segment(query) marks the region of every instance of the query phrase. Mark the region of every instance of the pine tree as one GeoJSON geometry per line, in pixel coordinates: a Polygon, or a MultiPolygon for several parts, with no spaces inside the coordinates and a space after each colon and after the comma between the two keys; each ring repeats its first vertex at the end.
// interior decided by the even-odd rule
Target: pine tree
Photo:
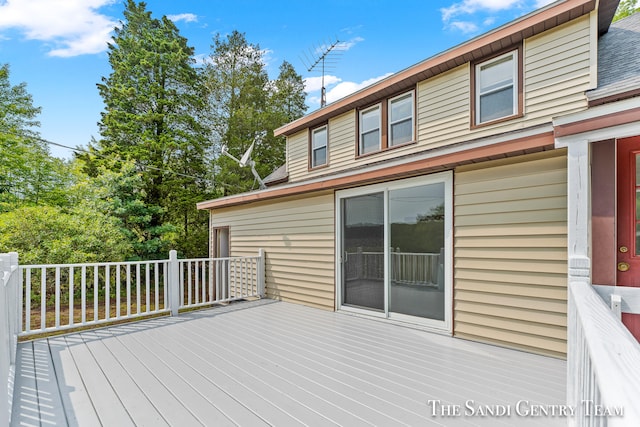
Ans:
{"type": "MultiPolygon", "coordinates": [[[[180,249],[198,250],[198,254],[207,254],[207,241],[197,229],[206,227],[206,215],[195,209],[195,200],[206,198],[209,181],[207,163],[207,132],[198,119],[203,109],[203,101],[193,56],[194,52],[172,21],[167,18],[153,19],[145,4],[127,0],[124,15],[125,19],[115,31],[108,53],[112,72],[97,86],[105,104],[99,125],[102,138],[96,144],[98,155],[134,162],[142,177],[140,190],[134,193],[140,195],[151,216],[146,232],[142,234],[147,245],[138,255],[144,258],[165,256],[168,249],[166,233],[174,226],[181,238],[173,239],[180,249]]],[[[110,167],[117,167],[118,162],[109,162],[110,167]]]]}
{"type": "Polygon", "coordinates": [[[224,145],[232,155],[239,158],[254,140],[255,136],[264,131],[267,135],[255,146],[253,155],[258,173],[263,177],[284,163],[285,142],[283,138],[274,138],[273,130],[303,115],[306,108],[304,104],[304,86],[300,77],[289,63],[282,63],[278,80],[270,81],[263,58],[263,52],[258,45],[250,44],[243,33],[235,31],[223,39],[219,34],[215,36],[210,57],[203,70],[203,77],[210,109],[209,125],[213,133],[213,147],[216,160],[216,171],[215,182],[219,195],[235,194],[257,188],[257,184],[249,168],[240,168],[233,160],[221,155],[221,149],[224,145]]]}

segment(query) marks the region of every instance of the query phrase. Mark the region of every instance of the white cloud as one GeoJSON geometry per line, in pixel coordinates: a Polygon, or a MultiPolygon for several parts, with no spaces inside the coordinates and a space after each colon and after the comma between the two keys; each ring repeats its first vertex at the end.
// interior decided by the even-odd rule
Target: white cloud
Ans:
{"type": "Polygon", "coordinates": [[[448,7],[439,9],[442,14],[442,18],[445,23],[449,22],[454,17],[461,15],[473,14],[479,11],[489,11],[494,12],[509,9],[522,2],[519,0],[464,0],[458,3],[455,3],[448,7]]]}
{"type": "Polygon", "coordinates": [[[96,12],[99,8],[113,3],[115,0],[68,0],[62,1],[40,0],[7,0],[0,3],[0,30],[13,28],[21,31],[27,39],[49,42],[55,47],[49,52],[50,56],[68,57],[86,54],[94,54],[106,50],[111,33],[117,22],[110,17],[96,12]]]}
{"type": "Polygon", "coordinates": [[[479,28],[475,23],[468,21],[453,21],[448,24],[449,28],[459,31],[466,34],[477,32],[479,28]]]}
{"type": "MultiPolygon", "coordinates": [[[[322,86],[322,77],[308,77],[304,79],[305,89],[308,93],[312,93],[321,90],[322,86]]],[[[342,80],[336,76],[330,75],[325,75],[324,79],[325,87],[333,85],[340,82],[342,80]]]]}
{"type": "Polygon", "coordinates": [[[168,19],[174,22],[184,21],[185,22],[198,22],[198,18],[197,15],[190,13],[181,13],[183,14],[167,15],[168,19]]]}
{"type": "Polygon", "coordinates": [[[540,8],[545,6],[556,1],[557,0],[536,0],[535,4],[535,8],[540,8]]]}
{"type": "MultiPolygon", "coordinates": [[[[331,103],[358,91],[392,75],[394,73],[387,73],[387,74],[369,79],[359,83],[355,82],[342,81],[341,79],[335,76],[325,76],[325,86],[334,86],[327,90],[326,95],[327,103],[331,103]]],[[[305,79],[305,88],[308,94],[312,94],[307,97],[307,102],[312,106],[320,106],[320,96],[314,95],[321,90],[321,77],[311,77],[305,79]]]]}
{"type": "Polygon", "coordinates": [[[464,33],[474,33],[492,26],[496,21],[496,16],[501,13],[514,14],[518,16],[529,11],[543,7],[556,0],[462,0],[440,9],[440,10],[445,29],[457,31],[464,33]]]}
{"type": "Polygon", "coordinates": [[[357,44],[364,41],[365,39],[361,37],[355,37],[347,41],[345,41],[339,42],[337,46],[336,47],[338,50],[345,51],[349,50],[357,44]]]}
{"type": "Polygon", "coordinates": [[[394,73],[386,73],[386,74],[366,80],[360,83],[350,82],[342,82],[338,84],[334,87],[329,90],[326,95],[327,103],[330,103],[356,92],[362,89],[388,77],[394,73]]]}

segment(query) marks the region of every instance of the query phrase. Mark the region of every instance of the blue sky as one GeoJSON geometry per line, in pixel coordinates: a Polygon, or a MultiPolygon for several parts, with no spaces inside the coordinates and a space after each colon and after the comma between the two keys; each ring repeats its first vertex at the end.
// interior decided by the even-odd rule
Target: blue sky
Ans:
{"type": "MultiPolygon", "coordinates": [[[[289,61],[306,80],[308,112],[319,108],[319,72],[307,71],[317,49],[339,39],[340,54],[334,55],[335,63],[325,71],[325,84],[329,103],[376,81],[550,3],[550,0],[330,0],[299,1],[231,0],[150,0],[145,3],[155,19],[165,15],[174,21],[199,58],[207,57],[215,34],[225,35],[235,30],[245,33],[248,41],[264,50],[268,73],[274,79],[283,60],[289,61]]],[[[123,18],[124,0],[0,0],[0,64],[9,63],[12,85],[25,82],[36,106],[42,107],[40,132],[43,138],[68,146],[85,146],[92,137],[99,138],[97,123],[104,108],[95,84],[110,73],[106,48],[114,27],[123,18]]],[[[70,157],[72,151],[51,146],[52,154],[61,157],[70,157]]]]}

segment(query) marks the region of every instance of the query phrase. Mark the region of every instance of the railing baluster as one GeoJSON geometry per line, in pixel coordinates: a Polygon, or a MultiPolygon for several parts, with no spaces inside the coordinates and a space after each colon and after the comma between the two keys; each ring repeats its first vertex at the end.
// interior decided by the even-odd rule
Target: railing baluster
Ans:
{"type": "Polygon", "coordinates": [[[181,307],[185,305],[184,288],[184,262],[180,261],[178,261],[179,269],[179,306],[181,307]]]}
{"type": "Polygon", "coordinates": [[[207,287],[206,280],[206,267],[207,265],[205,260],[201,261],[201,289],[202,295],[201,300],[203,303],[207,301],[206,296],[206,291],[207,287]]]}
{"type": "Polygon", "coordinates": [[[214,266],[214,261],[210,259],[209,262],[208,278],[209,296],[208,300],[209,302],[213,302],[215,298],[214,291],[214,277],[215,273],[214,266]]]}
{"type": "Polygon", "coordinates": [[[136,311],[137,314],[140,314],[141,299],[140,290],[140,283],[141,285],[140,276],[140,264],[136,264],[136,302],[137,306],[136,311]]]}
{"type": "Polygon", "coordinates": [[[24,306],[25,310],[25,328],[26,332],[30,332],[31,328],[31,306],[32,302],[31,297],[31,269],[27,267],[26,272],[26,279],[25,302],[24,306]]]}
{"type": "Polygon", "coordinates": [[[154,298],[155,296],[154,303],[154,311],[158,311],[159,309],[159,268],[160,264],[161,263],[158,262],[154,263],[154,281],[155,289],[154,298]]]}
{"type": "Polygon", "coordinates": [[[46,267],[42,267],[41,270],[41,329],[46,329],[46,301],[47,297],[46,292],[46,267]]]}
{"type": "Polygon", "coordinates": [[[121,283],[120,270],[120,266],[121,265],[117,264],[115,265],[116,271],[116,318],[119,318],[121,315],[121,304],[120,302],[121,298],[120,291],[121,283]]]}
{"type": "Polygon", "coordinates": [[[106,265],[105,266],[105,318],[106,320],[110,319],[110,269],[108,264],[106,265]]]}
{"type": "Polygon", "coordinates": [[[150,263],[146,263],[145,273],[146,292],[145,296],[146,308],[145,312],[149,314],[150,308],[150,263]]]}
{"type": "Polygon", "coordinates": [[[168,309],[168,267],[169,263],[165,261],[163,264],[163,309],[168,309]]]}
{"type": "Polygon", "coordinates": [[[127,263],[126,270],[126,286],[127,312],[127,316],[131,316],[131,265],[127,263]]]}
{"type": "Polygon", "coordinates": [[[55,308],[55,326],[57,329],[60,325],[60,296],[61,298],[60,289],[60,267],[56,267],[55,270],[55,297],[54,295],[55,301],[54,300],[55,308]]]}
{"type": "Polygon", "coordinates": [[[195,261],[194,264],[194,295],[194,303],[198,305],[199,299],[199,290],[200,292],[199,284],[199,261],[195,261]]]}
{"type": "Polygon", "coordinates": [[[187,261],[187,270],[188,268],[187,277],[188,277],[187,282],[187,287],[188,285],[187,291],[188,295],[187,304],[191,306],[192,300],[192,270],[191,261],[187,261]]]}
{"type": "Polygon", "coordinates": [[[69,269],[69,322],[68,324],[73,327],[74,321],[74,268],[72,265],[69,269]]]}
{"type": "Polygon", "coordinates": [[[99,266],[95,264],[94,269],[94,284],[93,288],[94,300],[94,322],[98,322],[98,309],[99,287],[99,266]]]}
{"type": "Polygon", "coordinates": [[[222,262],[223,266],[222,271],[221,298],[219,299],[223,300],[227,298],[228,293],[229,281],[230,265],[229,260],[223,260],[222,262]]]}
{"type": "Polygon", "coordinates": [[[81,269],[81,322],[82,324],[86,323],[86,266],[83,265],[81,269]]]}

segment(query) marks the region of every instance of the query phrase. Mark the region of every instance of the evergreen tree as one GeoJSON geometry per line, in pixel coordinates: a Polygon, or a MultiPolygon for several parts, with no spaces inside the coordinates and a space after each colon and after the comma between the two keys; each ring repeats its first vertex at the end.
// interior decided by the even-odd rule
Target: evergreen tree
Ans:
{"type": "MultiPolygon", "coordinates": [[[[131,193],[140,197],[150,216],[145,232],[141,234],[146,241],[167,242],[161,235],[171,229],[170,224],[178,227],[181,238],[176,240],[182,246],[177,249],[198,248],[198,255],[207,253],[207,241],[197,229],[206,226],[206,214],[196,210],[194,201],[208,197],[207,132],[198,119],[203,109],[203,104],[197,72],[194,67],[193,51],[172,21],[165,17],[159,20],[152,18],[145,4],[127,0],[124,15],[125,19],[116,30],[108,52],[112,73],[97,86],[106,106],[99,123],[102,139],[97,141],[96,152],[101,156],[93,161],[100,163],[103,156],[134,161],[141,178],[139,190],[131,193]]],[[[166,256],[168,245],[141,245],[154,248],[153,252],[144,251],[138,255],[147,258],[166,256]]],[[[108,162],[109,167],[118,169],[120,162],[108,162]]]]}
{"type": "Polygon", "coordinates": [[[216,172],[215,181],[219,195],[235,194],[258,187],[249,168],[240,168],[233,160],[220,155],[222,146],[226,146],[231,154],[239,158],[253,141],[256,135],[266,131],[266,136],[255,146],[253,155],[258,173],[263,177],[284,163],[284,139],[273,137],[273,130],[282,125],[301,116],[306,109],[304,102],[304,86],[301,78],[295,71],[291,65],[285,62],[280,69],[280,75],[276,81],[270,81],[263,58],[263,52],[258,45],[250,44],[243,33],[235,31],[223,39],[219,34],[215,36],[210,57],[203,70],[203,78],[207,93],[210,111],[209,125],[213,133],[213,151],[216,159],[215,168],[216,172]]]}

